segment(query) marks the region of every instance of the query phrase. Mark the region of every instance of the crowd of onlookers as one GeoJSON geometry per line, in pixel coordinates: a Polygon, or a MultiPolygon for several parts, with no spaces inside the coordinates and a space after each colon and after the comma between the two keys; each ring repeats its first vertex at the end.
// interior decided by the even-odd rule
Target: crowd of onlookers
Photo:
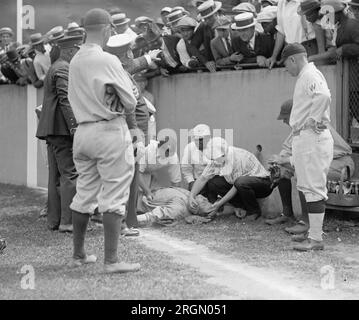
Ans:
{"type": "MultiPolygon", "coordinates": [[[[131,25],[131,21],[121,9],[111,9],[110,13],[113,19],[113,34],[126,34],[131,40],[131,55],[136,58],[157,49],[158,56],[149,63],[147,70],[142,70],[141,76],[149,77],[159,75],[167,76],[176,73],[196,71],[200,70],[214,72],[225,69],[239,69],[249,67],[265,67],[270,68],[281,65],[281,51],[285,44],[297,42],[303,44],[307,51],[309,60],[318,64],[334,62],[341,57],[359,57],[359,0],[260,0],[234,1],[235,5],[229,10],[223,7],[221,2],[210,0],[205,1],[195,0],[192,5],[196,7],[194,14],[179,6],[173,8],[165,7],[160,10],[160,18],[155,19],[143,16],[137,17],[131,25]]],[[[56,42],[66,35],[81,35],[86,42],[86,34],[80,23],[72,22],[65,29],[61,26],[56,26],[44,35],[37,33],[31,35],[29,44],[21,45],[13,40],[14,32],[9,27],[0,28],[0,62],[1,66],[0,83],[6,84],[11,83],[21,85],[32,84],[38,88],[42,86],[47,71],[59,53],[56,42]]]]}

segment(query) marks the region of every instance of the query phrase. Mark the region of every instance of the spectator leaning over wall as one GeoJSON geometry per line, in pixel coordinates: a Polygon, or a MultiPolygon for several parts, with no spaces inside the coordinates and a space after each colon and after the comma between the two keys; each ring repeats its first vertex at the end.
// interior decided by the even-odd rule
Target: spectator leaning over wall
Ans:
{"type": "Polygon", "coordinates": [[[264,33],[266,34],[270,34],[273,38],[275,40],[277,36],[277,32],[276,28],[277,22],[277,6],[267,6],[262,9],[262,11],[258,14],[257,19],[257,21],[262,25],[264,33]]]}
{"type": "Polygon", "coordinates": [[[190,43],[200,51],[203,46],[203,56],[205,59],[205,65],[207,69],[211,72],[216,72],[216,67],[210,44],[211,40],[215,38],[215,30],[212,28],[216,25],[218,18],[218,12],[222,6],[222,3],[218,1],[207,0],[197,8],[199,15],[200,19],[205,20],[199,24],[195,31],[192,39],[190,43]]]}
{"type": "Polygon", "coordinates": [[[278,0],[277,23],[277,31],[278,31],[274,49],[272,55],[268,60],[268,65],[270,69],[275,65],[282,49],[285,43],[289,44],[292,43],[301,43],[306,49],[309,56],[318,53],[317,43],[315,37],[315,33],[311,25],[306,20],[304,16],[299,16],[297,12],[300,4],[299,0],[278,0]]]}
{"type": "Polygon", "coordinates": [[[36,53],[36,55],[34,59],[34,65],[35,71],[39,80],[44,81],[44,80],[49,69],[51,65],[51,62],[49,53],[45,49],[44,42],[45,40],[41,33],[35,33],[30,36],[31,45],[34,49],[36,53]]]}
{"type": "Polygon", "coordinates": [[[268,67],[267,60],[271,55],[274,47],[274,40],[272,36],[267,34],[259,33],[255,32],[255,20],[253,14],[248,12],[247,12],[236,15],[234,19],[236,21],[230,26],[233,31],[233,40],[232,40],[234,51],[239,53],[243,55],[242,63],[257,63],[259,67],[268,67]]]}
{"type": "MultiPolygon", "coordinates": [[[[232,11],[237,15],[241,13],[247,12],[252,13],[255,19],[257,18],[257,12],[255,6],[251,3],[247,2],[243,2],[238,5],[232,8],[232,11]]],[[[255,20],[255,31],[259,33],[263,33],[264,31],[262,25],[257,21],[259,20],[255,20]]]]}
{"type": "Polygon", "coordinates": [[[243,59],[243,55],[234,51],[232,41],[232,33],[230,32],[230,28],[231,20],[227,17],[219,17],[215,29],[218,35],[213,39],[211,41],[211,48],[217,67],[229,66],[241,62],[243,59]]]}
{"type": "Polygon", "coordinates": [[[308,59],[309,62],[316,62],[317,64],[321,61],[326,62],[330,56],[330,52],[335,48],[334,33],[329,29],[323,29],[321,24],[320,6],[321,4],[319,0],[304,0],[298,8],[298,14],[305,17],[307,21],[311,24],[315,33],[318,47],[318,53],[314,55],[311,55],[308,59]]]}

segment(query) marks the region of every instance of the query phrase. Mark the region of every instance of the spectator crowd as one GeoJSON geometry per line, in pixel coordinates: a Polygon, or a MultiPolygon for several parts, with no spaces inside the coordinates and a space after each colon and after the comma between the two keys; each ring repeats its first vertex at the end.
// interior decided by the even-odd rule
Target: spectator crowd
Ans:
{"type": "MultiPolygon", "coordinates": [[[[283,47],[289,43],[300,43],[306,48],[310,61],[319,64],[331,63],[342,57],[355,57],[359,55],[359,5],[358,0],[290,0],[235,1],[236,5],[229,10],[222,8],[222,3],[218,1],[206,1],[194,0],[192,5],[196,7],[196,17],[180,5],[173,8],[165,7],[160,11],[160,19],[143,16],[137,17],[133,23],[120,8],[109,10],[113,20],[113,34],[126,34],[130,40],[128,49],[135,58],[144,57],[151,52],[158,55],[134,72],[138,78],[146,78],[161,75],[165,76],[182,72],[205,71],[214,72],[227,69],[239,69],[251,67],[271,68],[282,65],[280,57],[283,47]]],[[[14,31],[7,27],[0,28],[1,43],[0,54],[1,71],[0,83],[24,85],[32,84],[37,88],[41,87],[45,76],[52,62],[56,60],[59,53],[57,41],[67,35],[82,35],[85,43],[86,37],[85,30],[75,22],[70,22],[65,30],[62,26],[54,27],[44,35],[37,33],[31,35],[29,44],[21,45],[13,40],[14,31]]]]}

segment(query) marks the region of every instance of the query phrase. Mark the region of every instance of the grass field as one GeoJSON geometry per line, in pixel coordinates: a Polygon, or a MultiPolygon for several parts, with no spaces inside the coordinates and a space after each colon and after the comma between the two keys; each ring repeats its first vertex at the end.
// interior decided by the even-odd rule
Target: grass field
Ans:
{"type": "Polygon", "coordinates": [[[173,262],[169,256],[146,248],[134,239],[120,239],[120,246],[121,250],[119,256],[126,261],[139,262],[142,266],[142,270],[136,273],[117,275],[106,275],[102,273],[103,259],[103,230],[96,229],[88,233],[87,244],[88,252],[97,254],[99,260],[96,265],[72,269],[66,266],[72,252],[72,236],[46,230],[46,219],[38,219],[38,213],[44,202],[44,195],[39,192],[22,187],[17,187],[6,185],[0,185],[0,236],[5,237],[8,243],[5,254],[0,256],[0,299],[129,299],[133,300],[142,299],[209,299],[227,293],[226,289],[206,283],[206,277],[193,268],[173,262]],[[22,290],[21,285],[23,275],[20,269],[30,264],[35,270],[35,290],[22,290]]]}

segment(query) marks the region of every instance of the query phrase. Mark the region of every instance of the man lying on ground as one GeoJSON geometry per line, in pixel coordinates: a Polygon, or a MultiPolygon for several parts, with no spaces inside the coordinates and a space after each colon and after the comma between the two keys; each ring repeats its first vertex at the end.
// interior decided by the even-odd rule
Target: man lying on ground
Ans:
{"type": "MultiPolygon", "coordinates": [[[[211,209],[212,205],[203,195],[198,195],[195,199],[198,204],[197,210],[191,210],[188,205],[188,198],[190,194],[190,191],[177,187],[170,187],[166,188],[162,188],[158,189],[152,193],[152,197],[150,198],[143,197],[143,206],[145,213],[136,217],[140,226],[144,226],[156,222],[162,224],[172,223],[173,222],[193,215],[206,217],[211,209]]],[[[204,219],[201,221],[206,222],[212,221],[209,219],[204,219]]]]}

